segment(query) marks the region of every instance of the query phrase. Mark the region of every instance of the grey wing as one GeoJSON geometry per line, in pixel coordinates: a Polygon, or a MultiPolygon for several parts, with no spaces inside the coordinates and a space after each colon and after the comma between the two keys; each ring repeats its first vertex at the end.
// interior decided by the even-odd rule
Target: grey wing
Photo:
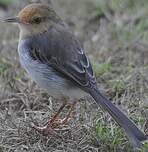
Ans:
{"type": "Polygon", "coordinates": [[[42,40],[42,42],[37,49],[32,49],[31,54],[32,58],[37,60],[43,63],[45,63],[54,68],[58,72],[68,79],[70,79],[81,86],[86,87],[96,87],[96,81],[92,68],[91,64],[84,52],[84,50],[79,41],[70,33],[69,32],[65,33],[59,32],[61,33],[54,33],[54,37],[50,32],[47,37],[45,35],[45,41],[42,40]],[[48,42],[48,49],[45,49],[44,46],[47,45],[47,40],[48,42]]]}
{"type": "Polygon", "coordinates": [[[68,75],[72,78],[80,85],[84,87],[92,87],[96,86],[96,80],[93,72],[92,67],[89,60],[83,52],[83,54],[79,54],[78,52],[78,60],[74,61],[72,61],[72,62],[68,60],[68,61],[63,64],[61,68],[62,68],[64,73],[68,73],[66,74],[68,75]]]}

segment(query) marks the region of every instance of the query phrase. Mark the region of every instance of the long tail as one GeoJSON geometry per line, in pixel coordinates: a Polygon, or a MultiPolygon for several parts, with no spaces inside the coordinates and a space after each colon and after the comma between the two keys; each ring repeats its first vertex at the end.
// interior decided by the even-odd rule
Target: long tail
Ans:
{"type": "Polygon", "coordinates": [[[148,139],[148,137],[138,129],[134,123],[123,113],[111,102],[96,89],[91,89],[90,93],[91,95],[99,105],[100,106],[105,110],[108,111],[108,112],[114,119],[124,130],[131,143],[132,143],[135,148],[140,148],[142,146],[141,141],[144,141],[148,139]]]}

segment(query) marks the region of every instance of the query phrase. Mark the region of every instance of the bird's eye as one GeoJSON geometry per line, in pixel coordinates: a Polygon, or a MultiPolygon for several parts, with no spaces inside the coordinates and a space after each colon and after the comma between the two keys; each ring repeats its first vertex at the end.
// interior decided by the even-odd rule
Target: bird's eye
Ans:
{"type": "Polygon", "coordinates": [[[33,23],[38,24],[40,24],[42,20],[40,17],[37,17],[33,19],[33,23]]]}

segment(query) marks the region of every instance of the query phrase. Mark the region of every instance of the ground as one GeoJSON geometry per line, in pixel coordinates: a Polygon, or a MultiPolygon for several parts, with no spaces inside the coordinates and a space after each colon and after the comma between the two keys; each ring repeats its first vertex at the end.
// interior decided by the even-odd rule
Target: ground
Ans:
{"type": "MultiPolygon", "coordinates": [[[[77,105],[75,117],[67,124],[56,129],[59,136],[54,136],[44,137],[35,131],[31,126],[32,122],[40,126],[46,123],[48,118],[53,115],[62,103],[52,98],[43,90],[42,90],[32,81],[21,67],[18,59],[17,48],[19,32],[18,27],[8,24],[0,23],[0,111],[0,152],[70,152],[133,152],[133,149],[120,127],[114,122],[108,114],[97,107],[93,100],[89,96],[82,99],[77,105]]],[[[148,0],[142,0],[93,0],[53,0],[53,5],[61,17],[67,22],[74,33],[84,44],[85,50],[91,61],[96,75],[98,84],[100,91],[104,94],[136,123],[139,128],[148,134],[148,46],[148,22],[147,18],[148,0]]],[[[21,8],[32,1],[30,0],[23,1],[15,0],[0,0],[0,17],[16,15],[21,8]]],[[[146,152],[148,148],[148,143],[145,143],[140,152],[146,152]]],[[[63,118],[67,110],[64,110],[62,116],[63,118]]]]}

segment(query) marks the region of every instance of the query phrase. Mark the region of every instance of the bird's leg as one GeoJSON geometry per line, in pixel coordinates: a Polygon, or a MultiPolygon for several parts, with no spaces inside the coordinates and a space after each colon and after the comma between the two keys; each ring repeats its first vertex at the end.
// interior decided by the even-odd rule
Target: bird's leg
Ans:
{"type": "Polygon", "coordinates": [[[56,114],[55,112],[55,114],[48,122],[46,126],[42,127],[38,127],[34,125],[32,125],[33,128],[43,135],[46,136],[50,134],[56,134],[56,131],[55,133],[54,128],[58,126],[60,124],[58,118],[62,110],[63,110],[67,103],[65,100],[64,102],[57,112],[56,114]]]}
{"type": "Polygon", "coordinates": [[[47,124],[47,128],[49,126],[50,128],[50,126],[54,128],[55,127],[59,124],[59,120],[61,119],[58,119],[59,116],[62,111],[67,104],[67,103],[65,100],[62,105],[57,112],[58,113],[54,113],[56,114],[52,117],[53,118],[49,120],[47,124]]]}
{"type": "Polygon", "coordinates": [[[42,127],[38,127],[34,125],[32,127],[40,133],[45,136],[54,134],[58,134],[54,131],[54,128],[58,127],[60,125],[66,124],[70,119],[73,115],[76,103],[77,103],[76,101],[71,104],[72,103],[68,104],[69,108],[68,112],[65,118],[64,119],[60,119],[58,118],[60,114],[64,108],[67,104],[67,101],[64,101],[64,102],[57,112],[55,114],[48,122],[46,126],[42,127]]]}
{"type": "Polygon", "coordinates": [[[61,107],[60,107],[58,111],[52,118],[52,120],[51,118],[47,124],[47,128],[48,127],[54,128],[59,126],[60,125],[68,123],[68,122],[73,115],[75,108],[77,102],[76,101],[71,104],[72,103],[67,104],[66,100],[61,107]],[[67,105],[69,110],[68,109],[68,113],[64,119],[59,119],[59,117],[58,119],[59,115],[66,105],[67,105]]]}
{"type": "Polygon", "coordinates": [[[72,116],[73,118],[75,107],[77,102],[76,101],[69,105],[70,107],[67,115],[61,122],[61,124],[65,124],[69,121],[72,116]]]}

